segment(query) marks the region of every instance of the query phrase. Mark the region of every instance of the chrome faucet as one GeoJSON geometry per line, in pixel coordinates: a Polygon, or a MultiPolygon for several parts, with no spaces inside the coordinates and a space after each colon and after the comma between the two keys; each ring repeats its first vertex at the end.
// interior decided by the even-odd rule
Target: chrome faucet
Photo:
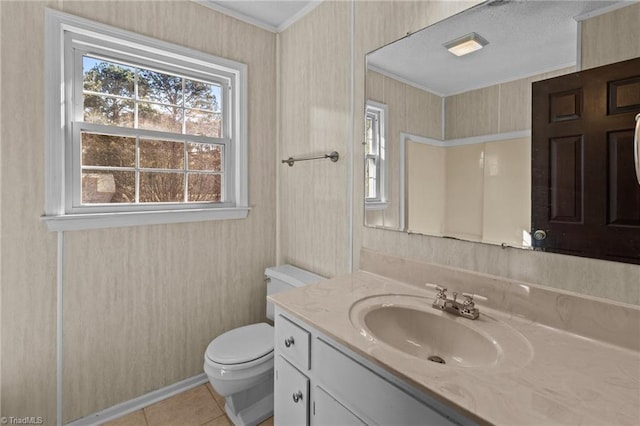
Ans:
{"type": "Polygon", "coordinates": [[[447,289],[438,285],[426,283],[426,286],[433,288],[437,291],[436,297],[432,305],[433,308],[461,316],[469,319],[476,320],[479,316],[479,309],[475,305],[474,298],[487,301],[487,298],[476,294],[466,293],[462,294],[465,299],[461,302],[457,301],[458,292],[453,292],[453,298],[447,298],[446,293],[447,289]]]}

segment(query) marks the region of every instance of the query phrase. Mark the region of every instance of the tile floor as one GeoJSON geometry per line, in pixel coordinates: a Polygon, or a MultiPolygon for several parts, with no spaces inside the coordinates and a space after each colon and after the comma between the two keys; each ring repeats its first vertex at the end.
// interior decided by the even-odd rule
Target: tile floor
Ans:
{"type": "MultiPolygon", "coordinates": [[[[233,426],[224,411],[224,399],[214,391],[211,385],[207,383],[186,391],[115,420],[103,424],[103,426],[197,426],[203,425],[212,426],[233,426]]],[[[258,426],[273,426],[273,417],[263,422],[258,426]]]]}

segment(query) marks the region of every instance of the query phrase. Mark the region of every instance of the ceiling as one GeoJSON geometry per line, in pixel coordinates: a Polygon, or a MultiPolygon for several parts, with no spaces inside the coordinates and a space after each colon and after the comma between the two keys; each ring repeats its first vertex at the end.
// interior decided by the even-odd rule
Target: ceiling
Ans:
{"type": "Polygon", "coordinates": [[[323,0],[296,0],[280,1],[260,0],[256,1],[244,0],[221,1],[211,0],[192,0],[198,3],[210,8],[234,17],[272,32],[281,32],[296,21],[316,7],[323,0]]]}
{"type": "Polygon", "coordinates": [[[368,68],[375,70],[442,96],[446,96],[521,78],[576,64],[577,55],[578,24],[576,20],[626,5],[632,2],[608,1],[532,1],[512,0],[491,2],[468,10],[431,26],[375,51],[367,56],[368,68]],[[447,51],[442,44],[475,31],[490,42],[483,49],[465,56],[457,57],[447,51]]]}
{"type": "MultiPolygon", "coordinates": [[[[578,28],[576,18],[582,19],[605,10],[610,10],[635,2],[616,0],[547,0],[491,0],[486,3],[468,10],[417,32],[368,55],[367,60],[370,68],[429,91],[441,96],[445,96],[574,65],[577,58],[577,48],[576,44],[578,28]],[[442,44],[475,31],[490,42],[480,51],[461,57],[454,56],[444,48],[442,44]]],[[[207,7],[276,33],[282,31],[319,5],[323,0],[192,0],[207,7]]]]}

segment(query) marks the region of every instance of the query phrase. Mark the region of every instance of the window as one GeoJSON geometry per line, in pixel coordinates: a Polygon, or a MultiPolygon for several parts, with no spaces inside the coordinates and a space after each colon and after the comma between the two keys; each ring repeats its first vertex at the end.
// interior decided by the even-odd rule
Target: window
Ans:
{"type": "Polygon", "coordinates": [[[244,122],[246,103],[246,65],[194,51],[47,9],[47,84],[52,99],[48,106],[47,121],[51,127],[47,142],[47,181],[45,217],[50,229],[58,230],[247,217],[247,191],[246,126],[244,122]]]}
{"type": "Polygon", "coordinates": [[[365,127],[365,208],[370,209],[383,209],[387,207],[387,191],[385,155],[386,127],[386,105],[371,101],[368,101],[366,106],[365,127]]]}

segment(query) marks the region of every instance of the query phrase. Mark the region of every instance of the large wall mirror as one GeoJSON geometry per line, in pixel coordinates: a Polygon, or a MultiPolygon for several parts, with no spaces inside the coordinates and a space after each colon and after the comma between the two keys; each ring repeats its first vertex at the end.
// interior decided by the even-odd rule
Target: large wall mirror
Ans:
{"type": "MultiPolygon", "coordinates": [[[[367,54],[366,61],[365,197],[365,226],[531,249],[531,148],[531,87],[534,82],[640,56],[640,41],[637,30],[640,7],[639,3],[612,1],[550,1],[492,0],[478,5],[367,54]]],[[[629,89],[640,93],[640,85],[629,89]]]]}

